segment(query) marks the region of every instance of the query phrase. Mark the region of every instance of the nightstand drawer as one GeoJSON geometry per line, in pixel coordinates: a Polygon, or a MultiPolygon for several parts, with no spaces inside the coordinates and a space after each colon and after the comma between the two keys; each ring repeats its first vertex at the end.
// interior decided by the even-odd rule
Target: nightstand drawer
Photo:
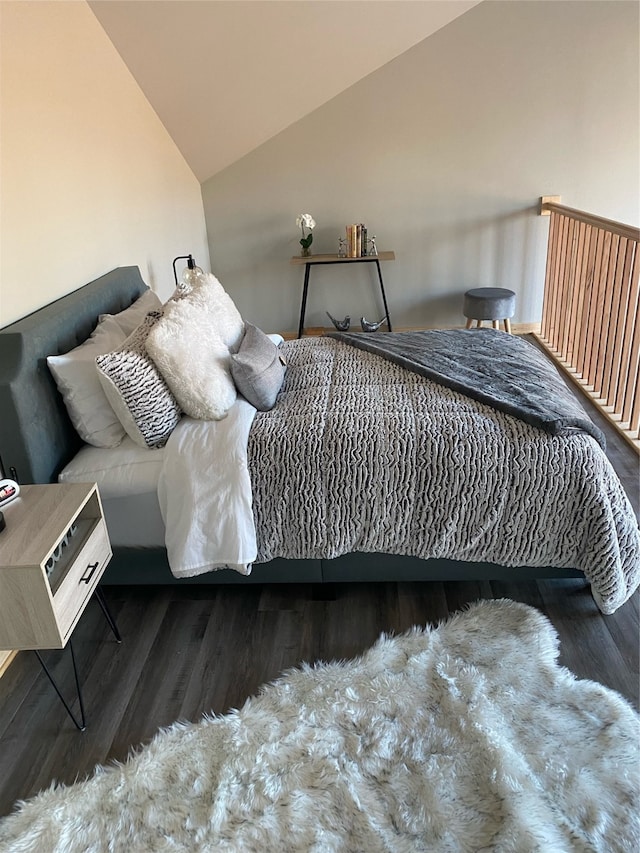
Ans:
{"type": "Polygon", "coordinates": [[[92,519],[93,523],[80,550],[53,593],[54,607],[62,641],[66,642],[83,610],[87,601],[97,585],[112,555],[111,549],[104,521],[100,518],[92,519]]]}

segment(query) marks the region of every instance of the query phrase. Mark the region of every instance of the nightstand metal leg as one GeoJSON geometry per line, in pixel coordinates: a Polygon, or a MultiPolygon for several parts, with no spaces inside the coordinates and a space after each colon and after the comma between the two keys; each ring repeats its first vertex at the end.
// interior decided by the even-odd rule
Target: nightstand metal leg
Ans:
{"type": "Polygon", "coordinates": [[[77,667],[71,639],[68,644],[71,654],[75,681],[80,711],[80,723],[76,718],[69,705],[58,688],[57,684],[44,661],[39,651],[34,649],[34,651],[44,671],[76,727],[79,731],[85,731],[86,727],[86,719],[77,667]]]}
{"type": "Polygon", "coordinates": [[[122,639],[116,624],[115,620],[112,615],[102,592],[99,587],[96,587],[94,593],[97,600],[114,635],[117,642],[121,644],[122,639]]]}

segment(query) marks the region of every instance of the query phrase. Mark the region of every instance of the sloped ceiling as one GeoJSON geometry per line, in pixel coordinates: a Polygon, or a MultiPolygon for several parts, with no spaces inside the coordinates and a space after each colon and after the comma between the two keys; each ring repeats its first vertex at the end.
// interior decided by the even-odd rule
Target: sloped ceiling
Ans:
{"type": "Polygon", "coordinates": [[[89,5],[193,171],[202,183],[276,134],[476,5],[480,0],[89,0],[89,5]]]}

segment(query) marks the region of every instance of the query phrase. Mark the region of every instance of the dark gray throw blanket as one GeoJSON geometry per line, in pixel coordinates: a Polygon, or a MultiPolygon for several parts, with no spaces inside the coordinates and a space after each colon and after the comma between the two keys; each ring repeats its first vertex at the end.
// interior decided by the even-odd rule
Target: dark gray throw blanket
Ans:
{"type": "Polygon", "coordinates": [[[481,328],[466,330],[442,330],[373,334],[337,332],[329,336],[385,358],[451,389],[520,419],[553,435],[565,435],[578,430],[591,435],[605,449],[605,435],[591,420],[567,387],[556,369],[536,347],[523,339],[493,329],[481,328]]]}

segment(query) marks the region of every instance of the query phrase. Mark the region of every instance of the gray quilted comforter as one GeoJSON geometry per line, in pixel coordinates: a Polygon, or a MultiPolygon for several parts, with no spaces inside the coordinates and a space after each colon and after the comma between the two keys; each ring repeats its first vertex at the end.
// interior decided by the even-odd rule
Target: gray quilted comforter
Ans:
{"type": "Polygon", "coordinates": [[[640,581],[640,537],[634,512],[615,473],[597,441],[589,434],[553,435],[378,356],[328,337],[299,339],[281,345],[288,364],[284,385],[274,410],[256,415],[250,435],[248,453],[258,545],[258,563],[275,558],[331,558],[355,551],[491,562],[505,566],[576,568],[585,573],[601,611],[611,614],[630,596],[640,581]]]}

